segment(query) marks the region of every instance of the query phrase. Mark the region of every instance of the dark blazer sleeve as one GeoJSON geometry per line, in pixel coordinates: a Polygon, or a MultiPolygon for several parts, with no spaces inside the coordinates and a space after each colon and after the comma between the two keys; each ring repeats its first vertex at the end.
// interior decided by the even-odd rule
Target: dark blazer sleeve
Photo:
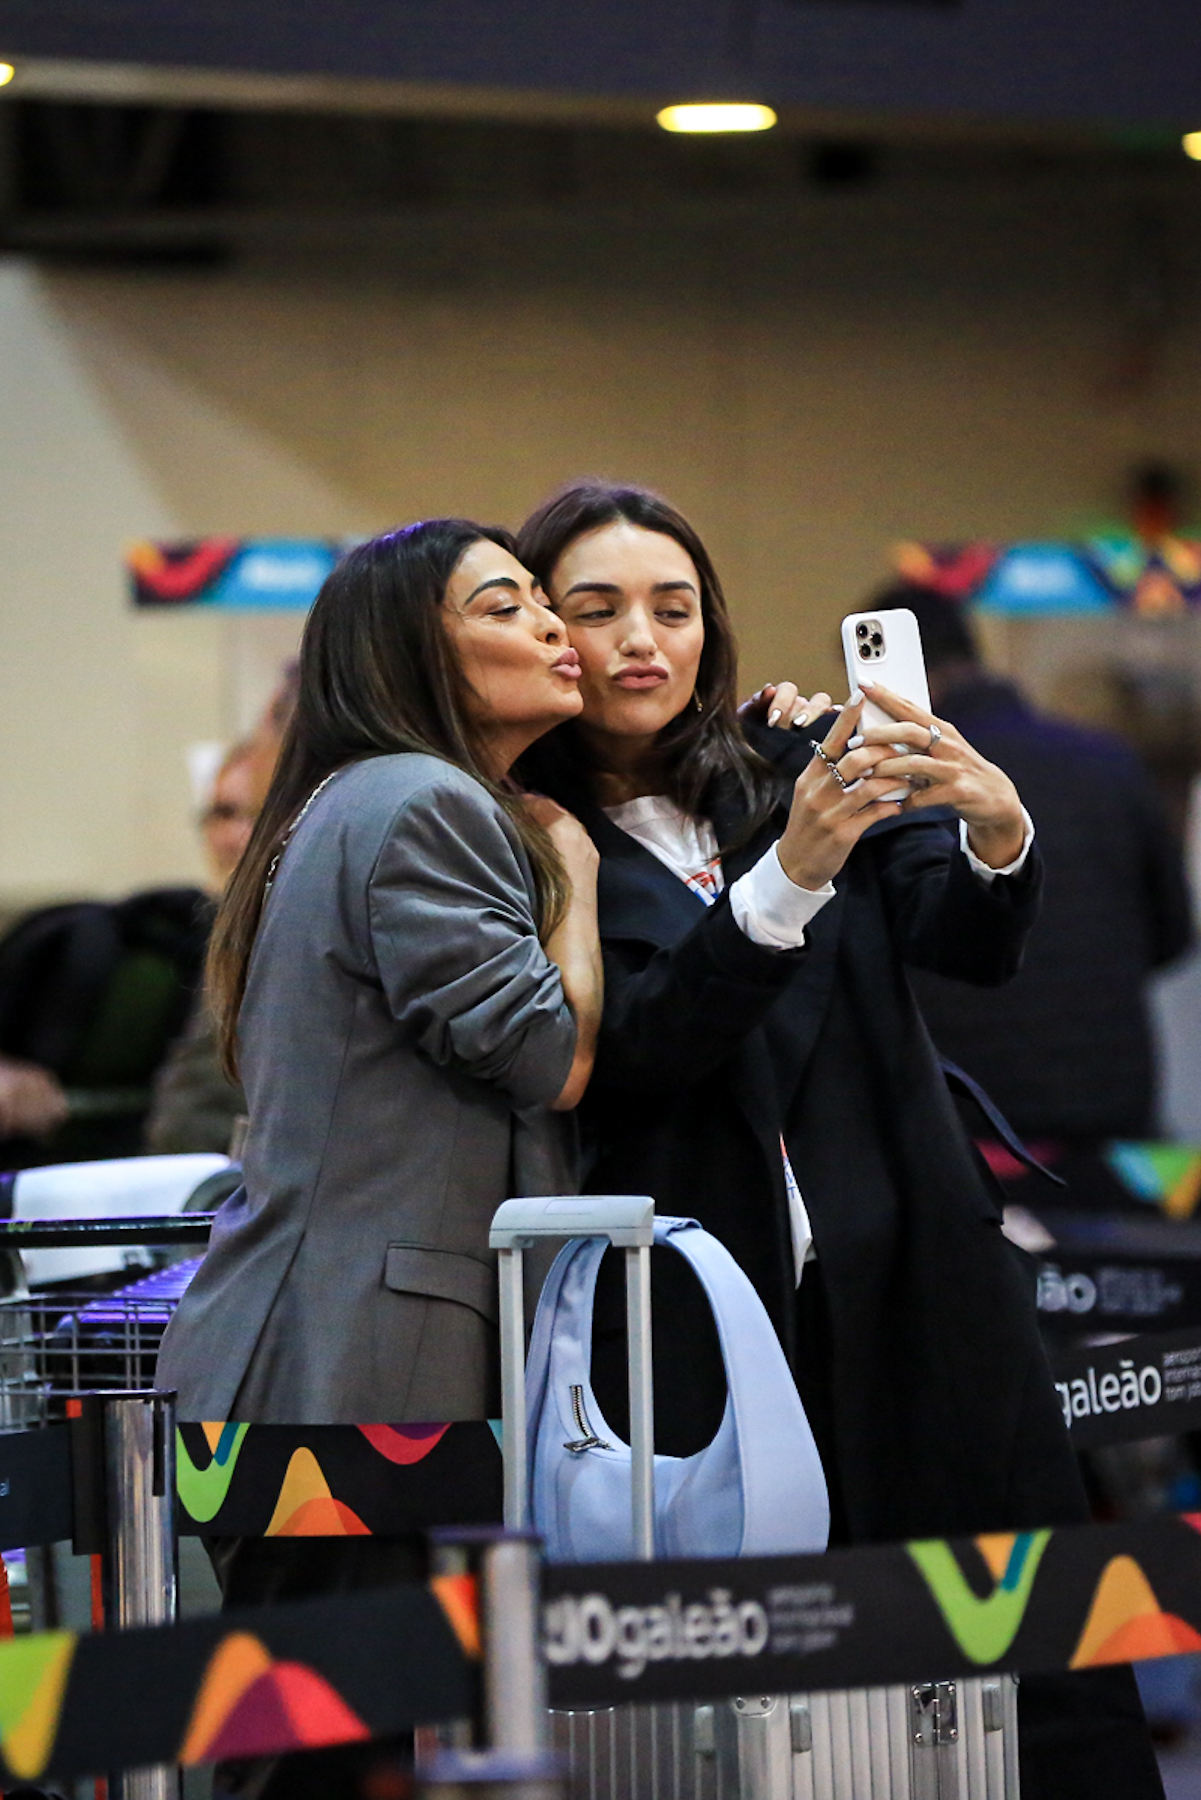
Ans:
{"type": "Polygon", "coordinates": [[[605,944],[605,1002],[594,1081],[652,1092],[660,1086],[673,1091],[703,1080],[728,1059],[733,1049],[758,1023],[795,976],[806,953],[805,948],[781,951],[756,945],[739,929],[724,894],[680,942],[646,955],[647,945],[621,942],[605,944]]]}
{"type": "Polygon", "coordinates": [[[398,811],[376,861],[369,889],[370,932],[378,972],[393,1015],[431,1061],[501,1087],[518,1107],[552,1103],[567,1080],[575,1050],[576,1027],[562,989],[559,971],[541,946],[531,908],[529,875],[514,830],[484,790],[448,771],[447,777],[419,791],[398,811]]]}
{"type": "Polygon", "coordinates": [[[920,820],[911,817],[866,836],[863,843],[875,858],[894,943],[902,959],[913,966],[981,986],[996,986],[1010,980],[1020,967],[1025,940],[1039,910],[1043,873],[1036,840],[1021,871],[1013,876],[997,875],[990,884],[975,874],[959,846],[957,822],[920,820]]]}

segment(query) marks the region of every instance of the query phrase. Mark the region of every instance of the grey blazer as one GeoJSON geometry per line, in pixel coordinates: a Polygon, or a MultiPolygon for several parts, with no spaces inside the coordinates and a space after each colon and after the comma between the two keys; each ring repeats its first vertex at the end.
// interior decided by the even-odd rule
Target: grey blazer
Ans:
{"type": "Polygon", "coordinates": [[[539,943],[532,912],[530,868],[512,823],[477,781],[433,756],[375,756],[341,770],[311,805],[281,860],[256,939],[238,1029],[251,1123],[243,1159],[244,1187],[221,1209],[208,1253],[163,1339],[158,1385],[178,1389],[181,1418],[294,1423],[441,1421],[495,1414],[496,1280],[486,1236],[493,1211],[509,1194],[575,1191],[574,1123],[546,1110],[568,1077],[577,1035],[556,968],[539,943]]]}

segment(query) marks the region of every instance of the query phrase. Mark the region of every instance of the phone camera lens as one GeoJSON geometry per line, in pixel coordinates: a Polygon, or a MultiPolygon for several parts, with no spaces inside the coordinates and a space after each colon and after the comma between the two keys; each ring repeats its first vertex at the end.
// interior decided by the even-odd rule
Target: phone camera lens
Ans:
{"type": "Polygon", "coordinates": [[[878,649],[883,645],[883,638],[881,633],[877,631],[871,634],[871,644],[878,649]]]}
{"type": "Polygon", "coordinates": [[[856,634],[861,640],[867,638],[869,629],[866,623],[861,622],[857,627],[856,634]]]}
{"type": "Polygon", "coordinates": [[[870,659],[872,654],[870,646],[865,642],[861,642],[858,647],[860,657],[865,660],[870,659]]]}

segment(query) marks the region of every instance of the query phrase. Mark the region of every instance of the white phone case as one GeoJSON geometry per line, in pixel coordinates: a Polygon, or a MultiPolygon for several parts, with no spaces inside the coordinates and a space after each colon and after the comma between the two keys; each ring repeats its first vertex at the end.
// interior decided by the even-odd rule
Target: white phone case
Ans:
{"type": "MultiPolygon", "coordinates": [[[[930,698],[919,628],[915,615],[907,608],[858,613],[843,618],[841,633],[849,688],[852,693],[864,678],[881,683],[895,693],[929,710],[930,698]]],[[[868,699],[861,714],[860,729],[892,723],[885,711],[868,699]]],[[[911,790],[907,785],[880,798],[900,800],[906,798],[911,790]]],[[[898,743],[898,752],[908,753],[912,747],[898,743]]]]}

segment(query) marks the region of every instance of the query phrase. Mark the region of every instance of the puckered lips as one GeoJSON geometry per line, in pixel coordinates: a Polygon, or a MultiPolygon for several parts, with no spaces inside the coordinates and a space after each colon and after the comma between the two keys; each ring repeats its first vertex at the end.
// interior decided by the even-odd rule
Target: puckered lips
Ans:
{"type": "Polygon", "coordinates": [[[622,669],[614,678],[615,684],[627,691],[634,692],[651,691],[661,686],[670,679],[670,673],[663,665],[656,663],[632,664],[622,669]]]}

